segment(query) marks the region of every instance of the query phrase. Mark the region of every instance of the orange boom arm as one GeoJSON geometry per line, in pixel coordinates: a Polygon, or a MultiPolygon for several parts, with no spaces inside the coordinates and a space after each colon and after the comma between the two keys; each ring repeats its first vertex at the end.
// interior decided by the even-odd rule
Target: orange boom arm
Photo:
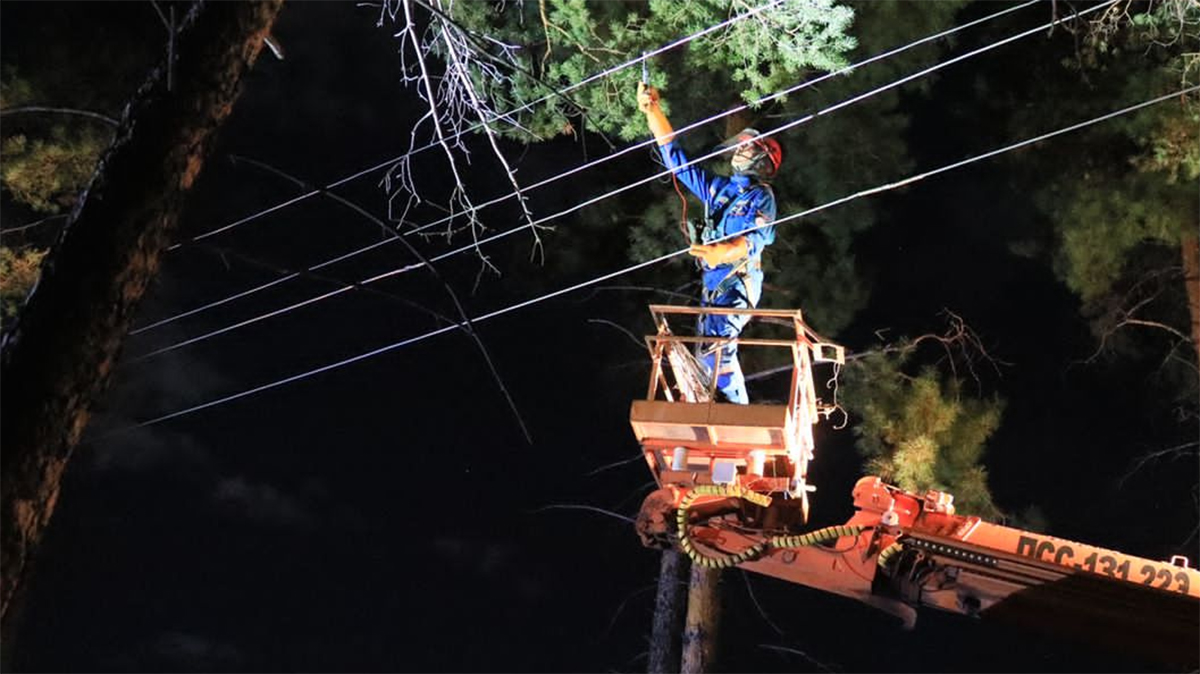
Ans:
{"type": "Polygon", "coordinates": [[[646,399],[633,401],[630,423],[660,488],[647,497],[637,519],[637,531],[648,547],[678,547],[698,565],[719,568],[735,566],[867,603],[913,624],[920,606],[972,616],[1020,622],[1040,631],[1060,633],[1195,670],[1200,656],[1200,575],[1182,555],[1160,561],[986,522],[977,517],[956,514],[951,494],[935,491],[915,495],[866,476],[858,481],[852,495],[857,512],[842,526],[808,529],[808,464],[814,457],[813,426],[833,408],[818,401],[813,383],[814,366],[843,363],[843,348],[823,340],[804,323],[798,310],[724,309],[651,306],[658,333],[646,338],[653,365],[646,399]],[[794,359],[787,403],[768,405],[736,405],[713,402],[706,373],[696,370],[688,347],[713,348],[721,338],[677,336],[670,330],[669,318],[730,310],[789,328],[788,339],[740,336],[740,346],[786,348],[794,359]]]}

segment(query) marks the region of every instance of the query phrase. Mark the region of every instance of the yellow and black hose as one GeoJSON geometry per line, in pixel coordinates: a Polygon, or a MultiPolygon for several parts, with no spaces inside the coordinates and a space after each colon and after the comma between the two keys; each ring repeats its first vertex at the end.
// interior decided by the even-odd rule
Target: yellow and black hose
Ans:
{"type": "Polygon", "coordinates": [[[893,543],[879,553],[877,560],[877,565],[880,567],[885,567],[892,558],[904,548],[903,544],[897,541],[893,543]]]}
{"type": "Polygon", "coordinates": [[[687,534],[688,524],[687,512],[694,500],[701,496],[718,496],[740,498],[763,507],[768,507],[773,500],[769,496],[733,484],[729,485],[697,485],[683,497],[677,510],[677,531],[680,547],[694,563],[706,568],[727,568],[758,557],[767,548],[765,542],[755,544],[739,553],[731,555],[710,555],[696,548],[687,534]]]}
{"type": "Polygon", "coordinates": [[[771,538],[769,542],[772,547],[783,548],[790,548],[810,546],[848,536],[857,536],[866,528],[862,526],[839,525],[824,528],[801,535],[781,536],[771,538]]]}
{"type": "MultiPolygon", "coordinates": [[[[769,496],[732,484],[728,485],[697,485],[682,498],[676,512],[677,535],[680,547],[694,563],[706,568],[726,568],[758,558],[768,547],[781,548],[793,548],[811,546],[845,537],[857,536],[870,527],[851,525],[839,525],[824,528],[804,534],[772,537],[766,541],[755,544],[736,554],[726,555],[715,555],[699,550],[688,535],[688,511],[694,501],[700,496],[713,496],[739,498],[767,508],[773,500],[769,496]]],[[[882,568],[904,547],[900,542],[894,542],[879,554],[877,564],[882,568]]]]}

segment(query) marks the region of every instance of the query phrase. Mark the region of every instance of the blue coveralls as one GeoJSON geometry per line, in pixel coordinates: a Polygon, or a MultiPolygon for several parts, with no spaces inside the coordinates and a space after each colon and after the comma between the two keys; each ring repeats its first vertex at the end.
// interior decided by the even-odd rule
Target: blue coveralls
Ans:
{"type": "MultiPolygon", "coordinates": [[[[695,165],[682,166],[689,160],[674,141],[659,147],[667,167],[705,204],[705,227],[701,243],[707,243],[754,228],[759,217],[765,222],[772,222],[776,216],[776,203],[771,189],[745,175],[735,175],[729,178],[712,175],[695,165]]],[[[761,297],[763,278],[761,259],[764,248],[775,241],[774,226],[770,226],[745,233],[750,254],[745,259],[711,268],[702,261],[703,306],[747,308],[756,307],[761,297]]],[[[730,403],[748,404],[745,381],[737,355],[737,345],[735,341],[721,349],[716,387],[730,403]]],[[[705,315],[699,321],[698,332],[704,336],[737,337],[750,319],[747,315],[705,315]]],[[[702,361],[711,374],[716,353],[709,353],[702,361]]]]}

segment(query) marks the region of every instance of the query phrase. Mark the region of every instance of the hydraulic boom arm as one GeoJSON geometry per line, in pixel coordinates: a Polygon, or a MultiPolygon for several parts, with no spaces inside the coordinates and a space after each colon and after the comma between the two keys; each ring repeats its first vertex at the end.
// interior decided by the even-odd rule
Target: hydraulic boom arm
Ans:
{"type": "Polygon", "coordinates": [[[857,512],[846,524],[798,534],[772,534],[757,525],[770,520],[776,499],[735,486],[709,485],[685,489],[666,487],[649,495],[638,518],[638,532],[649,546],[670,541],[700,565],[716,567],[734,566],[861,601],[899,617],[910,627],[916,620],[916,607],[927,607],[972,616],[1016,621],[1044,632],[1058,632],[1192,668],[1196,667],[1200,606],[1200,574],[1180,557],[1164,562],[985,522],[976,517],[955,515],[950,494],[933,491],[918,496],[885,484],[878,477],[865,477],[857,482],[852,495],[857,512]]]}
{"type": "Polygon", "coordinates": [[[813,380],[814,367],[836,368],[844,362],[844,349],[820,337],[805,323],[799,310],[739,309],[651,305],[657,333],[646,338],[652,365],[646,399],[632,402],[629,422],[660,488],[645,499],[636,526],[646,546],[679,548],[697,564],[710,567],[734,566],[858,600],[900,617],[908,626],[914,623],[918,606],[972,616],[1015,620],[1045,632],[1059,632],[1195,669],[1200,658],[1200,574],[1182,556],[1164,562],[999,525],[955,513],[952,495],[943,492],[909,493],[867,476],[858,481],[852,495],[857,512],[843,525],[813,530],[808,527],[808,467],[815,454],[813,427],[835,408],[818,400],[813,380]],[[713,401],[712,380],[695,354],[721,347],[729,338],[679,336],[670,329],[669,320],[722,312],[743,314],[757,323],[789,328],[786,339],[745,334],[735,340],[743,347],[784,348],[792,355],[792,377],[784,404],[733,405],[713,401]]]}

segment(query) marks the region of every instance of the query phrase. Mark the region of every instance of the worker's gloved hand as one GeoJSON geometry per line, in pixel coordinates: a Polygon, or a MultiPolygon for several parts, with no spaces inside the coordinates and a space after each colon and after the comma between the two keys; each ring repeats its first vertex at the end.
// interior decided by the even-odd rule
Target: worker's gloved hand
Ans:
{"type": "Polygon", "coordinates": [[[711,244],[695,244],[690,247],[689,254],[703,260],[708,267],[714,267],[724,264],[736,262],[740,260],[748,254],[747,243],[744,237],[739,237],[728,241],[711,244]]]}
{"type": "Polygon", "coordinates": [[[648,114],[653,112],[658,109],[659,94],[657,89],[648,85],[644,82],[638,82],[637,102],[639,110],[648,114]]]}
{"type": "Polygon", "coordinates": [[[659,92],[654,88],[649,86],[643,82],[639,82],[637,100],[639,110],[645,114],[648,127],[660,146],[670,143],[674,137],[673,130],[659,104],[659,92]]]}

